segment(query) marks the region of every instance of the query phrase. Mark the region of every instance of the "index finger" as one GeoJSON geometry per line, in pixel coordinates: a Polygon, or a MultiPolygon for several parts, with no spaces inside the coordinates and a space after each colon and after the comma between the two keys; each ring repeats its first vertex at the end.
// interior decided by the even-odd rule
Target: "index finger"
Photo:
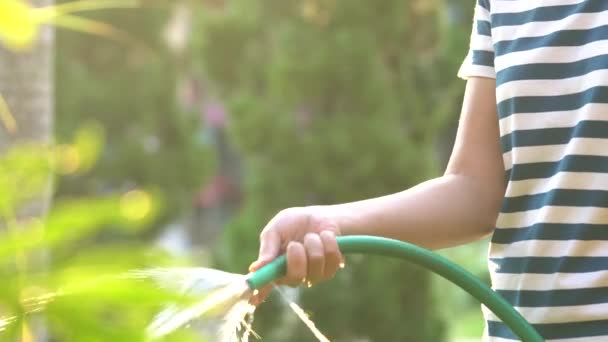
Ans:
{"type": "Polygon", "coordinates": [[[270,230],[262,232],[260,239],[260,247],[258,259],[254,262],[253,262],[249,268],[249,271],[252,272],[258,269],[271,261],[277,257],[279,253],[280,249],[281,243],[279,235],[274,231],[270,230]]]}

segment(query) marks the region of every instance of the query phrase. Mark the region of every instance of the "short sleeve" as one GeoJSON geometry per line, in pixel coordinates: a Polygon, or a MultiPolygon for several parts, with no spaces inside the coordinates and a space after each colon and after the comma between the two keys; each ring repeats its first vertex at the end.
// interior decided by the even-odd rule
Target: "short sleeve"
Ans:
{"type": "Polygon", "coordinates": [[[496,76],[494,65],[494,51],[491,34],[491,17],[490,0],[476,0],[476,3],[468,53],[458,72],[458,77],[465,79],[472,77],[480,77],[495,78],[496,76]]]}

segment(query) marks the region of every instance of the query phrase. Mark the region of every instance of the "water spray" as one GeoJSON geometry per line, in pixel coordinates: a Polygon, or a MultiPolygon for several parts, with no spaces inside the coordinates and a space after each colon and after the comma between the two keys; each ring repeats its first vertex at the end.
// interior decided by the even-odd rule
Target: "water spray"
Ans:
{"type": "MultiPolygon", "coordinates": [[[[428,269],[457,285],[482,303],[500,319],[524,342],[544,342],[544,340],[534,328],[503,298],[469,272],[445,258],[424,248],[401,241],[378,237],[368,236],[345,236],[336,238],[338,245],[342,253],[354,253],[378,255],[403,259],[428,269]]],[[[251,274],[247,279],[247,283],[252,290],[259,290],[285,275],[287,265],[285,256],[283,255],[251,274]]]]}

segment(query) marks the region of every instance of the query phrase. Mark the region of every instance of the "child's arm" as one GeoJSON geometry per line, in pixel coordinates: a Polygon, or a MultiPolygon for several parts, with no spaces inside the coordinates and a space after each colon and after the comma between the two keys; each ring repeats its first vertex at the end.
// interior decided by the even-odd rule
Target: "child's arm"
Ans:
{"type": "Polygon", "coordinates": [[[289,209],[280,213],[266,226],[261,235],[260,258],[252,265],[251,270],[255,270],[276,257],[280,253],[286,252],[288,260],[288,274],[284,282],[291,285],[297,285],[305,278],[314,283],[332,277],[338,268],[341,258],[335,239],[335,235],[376,235],[398,239],[434,249],[457,245],[481,238],[492,231],[505,190],[505,183],[495,99],[495,80],[486,78],[471,78],[467,84],[462,112],[454,148],[446,171],[443,176],[423,183],[408,190],[387,196],[352,203],[289,209]]]}
{"type": "Polygon", "coordinates": [[[490,233],[493,229],[505,189],[505,173],[501,151],[495,96],[495,79],[474,78],[468,81],[459,127],[454,148],[444,176],[425,182],[405,191],[379,198],[329,207],[328,212],[344,213],[336,219],[343,235],[363,234],[370,235],[378,235],[407,241],[426,247],[435,249],[453,246],[478,239],[490,233]]]}

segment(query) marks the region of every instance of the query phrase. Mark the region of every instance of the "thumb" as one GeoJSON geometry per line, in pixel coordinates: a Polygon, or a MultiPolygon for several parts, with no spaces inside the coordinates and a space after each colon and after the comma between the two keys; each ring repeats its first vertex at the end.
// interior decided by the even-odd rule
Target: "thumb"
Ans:
{"type": "Polygon", "coordinates": [[[275,231],[270,231],[262,235],[260,242],[260,247],[258,259],[251,264],[248,271],[252,272],[260,268],[274,259],[278,256],[280,248],[281,243],[279,235],[275,231]]]}

